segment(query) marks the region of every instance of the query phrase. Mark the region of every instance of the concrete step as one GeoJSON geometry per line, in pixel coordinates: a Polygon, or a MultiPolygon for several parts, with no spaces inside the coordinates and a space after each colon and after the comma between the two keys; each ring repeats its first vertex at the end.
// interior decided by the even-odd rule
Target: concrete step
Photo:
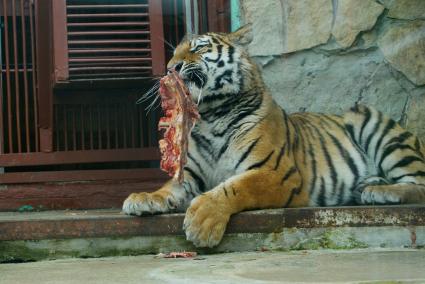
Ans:
{"type": "Polygon", "coordinates": [[[202,253],[283,250],[376,248],[422,248],[425,244],[425,206],[376,206],[374,207],[347,207],[280,209],[243,212],[232,217],[223,240],[218,247],[211,249],[198,249],[186,241],[182,230],[183,214],[171,214],[141,217],[126,216],[116,210],[62,211],[28,212],[21,213],[13,212],[0,212],[0,262],[17,262],[74,257],[94,257],[135,255],[174,251],[195,251],[202,253]]]}

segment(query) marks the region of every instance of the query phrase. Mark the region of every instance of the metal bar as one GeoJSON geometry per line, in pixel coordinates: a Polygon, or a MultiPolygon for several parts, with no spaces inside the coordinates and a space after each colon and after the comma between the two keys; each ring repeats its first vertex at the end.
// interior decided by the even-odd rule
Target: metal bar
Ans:
{"type": "Polygon", "coordinates": [[[35,147],[34,151],[39,151],[39,143],[38,120],[38,107],[37,96],[38,98],[37,91],[38,91],[36,86],[37,84],[37,74],[36,57],[35,42],[35,38],[34,17],[33,2],[29,2],[29,8],[31,36],[31,47],[32,57],[31,55],[33,71],[31,69],[32,75],[32,83],[33,95],[32,93],[33,101],[33,111],[35,142],[35,147]]]}
{"type": "Polygon", "coordinates": [[[64,118],[64,123],[63,127],[64,131],[64,143],[65,151],[68,151],[68,122],[67,124],[68,113],[67,109],[64,105],[63,107],[62,105],[64,118]]]}
{"type": "Polygon", "coordinates": [[[110,39],[108,40],[69,40],[68,43],[71,44],[107,44],[126,43],[150,43],[150,40],[140,39],[142,40],[132,39],[110,39]]]}
{"type": "Polygon", "coordinates": [[[131,17],[144,17],[150,15],[147,13],[100,13],[98,14],[68,14],[67,17],[70,18],[103,18],[101,17],[115,18],[120,17],[118,18],[131,17]]]}
{"type": "Polygon", "coordinates": [[[133,21],[128,21],[126,22],[102,22],[82,23],[68,23],[67,26],[70,27],[90,27],[109,26],[149,26],[149,22],[141,21],[143,22],[137,21],[139,22],[133,21]]]}
{"type": "Polygon", "coordinates": [[[70,67],[69,70],[72,71],[78,71],[97,70],[139,70],[150,70],[153,68],[149,66],[136,66],[132,67],[130,66],[124,67],[120,67],[106,66],[104,67],[70,67]]]}
{"type": "Polygon", "coordinates": [[[131,112],[129,113],[131,121],[131,147],[134,148],[136,147],[135,140],[135,115],[136,115],[135,111],[135,107],[133,106],[131,106],[131,112]]]}
{"type": "Polygon", "coordinates": [[[115,81],[118,81],[117,83],[121,83],[120,81],[123,80],[131,80],[135,82],[138,81],[144,80],[151,77],[149,77],[150,73],[142,73],[144,74],[136,73],[112,73],[82,74],[78,74],[72,75],[72,82],[97,82],[95,81],[104,82],[106,78],[110,83],[111,83],[115,81]],[[145,74],[145,76],[139,76],[142,75],[145,74]]]}
{"type": "Polygon", "coordinates": [[[209,1],[207,2],[208,20],[208,31],[212,32],[216,32],[218,31],[217,14],[217,1],[209,1]]]}
{"type": "Polygon", "coordinates": [[[106,125],[106,129],[107,145],[107,149],[109,149],[111,148],[110,137],[110,109],[109,111],[110,106],[108,104],[106,107],[106,121],[107,121],[106,125]]]}
{"type": "Polygon", "coordinates": [[[128,121],[127,121],[129,113],[127,106],[128,105],[122,104],[122,108],[123,108],[122,112],[120,112],[123,116],[121,121],[122,121],[123,139],[123,148],[126,148],[127,146],[127,129],[128,121]]]}
{"type": "Polygon", "coordinates": [[[89,113],[90,129],[90,149],[93,150],[94,148],[94,140],[93,129],[94,131],[93,126],[93,109],[92,105],[89,105],[89,113]]]}
{"type": "Polygon", "coordinates": [[[96,53],[94,54],[101,53],[105,53],[124,52],[149,52],[152,50],[149,48],[112,48],[92,49],[86,49],[80,48],[82,49],[69,49],[69,54],[75,54],[96,53]]]}
{"type": "Polygon", "coordinates": [[[194,32],[196,35],[199,34],[199,17],[198,0],[192,0],[192,8],[193,18],[194,32]]]}
{"type": "Polygon", "coordinates": [[[153,0],[149,0],[149,16],[151,36],[150,40],[151,42],[151,47],[152,51],[151,55],[152,59],[152,72],[153,76],[165,74],[165,58],[164,39],[162,7],[162,1],[153,0]]]}
{"type": "MultiPolygon", "coordinates": [[[[13,73],[14,72],[19,72],[23,73],[26,70],[28,72],[32,72],[33,70],[32,68],[28,68],[28,65],[26,69],[23,68],[14,69],[16,68],[10,68],[9,71],[13,73]]],[[[7,71],[3,70],[2,69],[2,73],[4,73],[7,71]]]]}
{"type": "Polygon", "coordinates": [[[177,45],[178,39],[178,26],[179,28],[178,21],[178,15],[179,17],[178,10],[178,1],[180,0],[173,0],[174,4],[174,13],[172,13],[174,17],[175,32],[175,36],[176,38],[175,42],[177,45]]]}
{"type": "Polygon", "coordinates": [[[22,38],[22,49],[24,76],[24,89],[25,111],[25,119],[26,147],[26,151],[30,153],[30,145],[31,147],[30,138],[30,133],[29,110],[29,96],[28,83],[27,64],[26,41],[26,28],[24,12],[24,1],[26,0],[22,0],[20,1],[21,15],[21,22],[22,30],[21,34],[22,38]]]}
{"type": "Polygon", "coordinates": [[[67,22],[66,0],[52,0],[53,20],[53,36],[54,74],[56,83],[62,81],[67,81],[69,77],[68,64],[68,55],[67,22]]]}
{"type": "MultiPolygon", "coordinates": [[[[20,107],[20,95],[19,76],[19,72],[14,72],[15,78],[15,109],[16,113],[15,114],[16,124],[17,142],[18,152],[22,152],[22,143],[21,130],[20,107]]],[[[19,69],[18,64],[18,46],[17,37],[18,31],[17,33],[16,12],[16,8],[15,1],[12,1],[12,18],[13,40],[14,58],[14,62],[15,70],[19,69]]]]}
{"type": "Polygon", "coordinates": [[[72,116],[72,143],[73,143],[72,147],[75,152],[77,150],[77,146],[76,129],[76,108],[74,107],[71,112],[72,116]]]}
{"type": "MultiPolygon", "coordinates": [[[[0,155],[4,153],[4,126],[3,115],[4,111],[3,107],[4,93],[3,72],[3,63],[1,54],[3,54],[2,48],[2,44],[3,40],[1,30],[0,33],[0,112],[1,110],[0,117],[0,155]]],[[[0,173],[1,175],[3,170],[4,172],[4,169],[0,169],[0,173]]]]}
{"type": "Polygon", "coordinates": [[[37,77],[39,110],[38,114],[39,118],[40,144],[40,150],[44,152],[51,152],[53,149],[52,141],[53,117],[53,103],[52,72],[53,68],[52,55],[52,23],[51,19],[52,13],[51,1],[39,1],[35,1],[36,7],[36,40],[37,62],[37,77]]]}
{"type": "Polygon", "coordinates": [[[119,148],[119,135],[118,120],[119,104],[116,105],[115,118],[115,148],[119,148]]]}
{"type": "Polygon", "coordinates": [[[149,6],[146,4],[121,4],[117,5],[111,4],[103,4],[99,5],[68,5],[67,8],[70,9],[90,9],[94,8],[97,9],[118,8],[146,8],[149,6]]]}
{"type": "Polygon", "coordinates": [[[82,31],[68,32],[68,35],[71,36],[78,36],[97,35],[139,35],[146,34],[146,35],[150,34],[150,31],[148,30],[115,30],[113,31],[82,31]]]}
{"type": "Polygon", "coordinates": [[[143,111],[138,110],[138,121],[139,125],[140,143],[140,147],[145,147],[144,140],[144,124],[143,126],[144,118],[142,112],[143,111]]]}
{"type": "Polygon", "coordinates": [[[35,165],[74,164],[79,163],[111,162],[120,161],[147,161],[158,160],[160,157],[158,147],[145,147],[147,148],[127,149],[115,149],[105,150],[83,151],[79,150],[75,151],[62,151],[47,153],[43,152],[27,153],[21,153],[5,154],[0,156],[0,166],[5,167],[28,166],[35,165]]]}
{"type": "Polygon", "coordinates": [[[85,118],[84,112],[84,108],[82,104],[80,108],[81,116],[80,115],[81,123],[81,140],[82,150],[85,150],[85,129],[84,116],[85,118]]]}
{"type": "Polygon", "coordinates": [[[69,62],[73,63],[98,62],[143,62],[148,61],[148,62],[152,61],[152,58],[144,57],[104,57],[90,58],[84,57],[82,58],[71,58],[70,57],[69,62]]]}
{"type": "Polygon", "coordinates": [[[67,171],[51,171],[29,172],[23,172],[7,173],[3,175],[0,175],[0,184],[6,184],[36,183],[55,182],[95,181],[110,180],[135,180],[139,181],[143,180],[156,181],[166,181],[166,175],[159,169],[153,169],[148,168],[144,169],[125,169],[95,170],[67,171]]]}
{"type": "MultiPolygon", "coordinates": [[[[192,35],[193,33],[192,19],[191,6],[191,0],[184,0],[185,13],[186,27],[186,32],[188,35],[192,35]]],[[[215,1],[211,1],[209,2],[214,2],[215,4],[215,1]]]]}
{"type": "Polygon", "coordinates": [[[102,142],[101,135],[102,137],[101,124],[102,126],[101,121],[100,106],[98,103],[97,108],[97,112],[98,116],[97,114],[98,124],[98,149],[101,149],[102,147],[102,142]]]}
{"type": "Polygon", "coordinates": [[[59,113],[58,109],[59,107],[57,104],[55,108],[54,106],[54,112],[56,128],[56,134],[55,136],[56,140],[56,144],[54,148],[56,152],[57,151],[60,150],[60,136],[59,119],[59,113]]]}

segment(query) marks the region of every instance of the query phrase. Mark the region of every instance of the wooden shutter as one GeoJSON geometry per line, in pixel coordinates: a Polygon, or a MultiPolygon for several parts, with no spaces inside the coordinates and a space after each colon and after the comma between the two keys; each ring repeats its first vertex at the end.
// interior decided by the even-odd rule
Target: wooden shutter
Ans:
{"type": "Polygon", "coordinates": [[[54,34],[54,74],[56,83],[66,82],[120,79],[143,79],[163,74],[165,70],[163,35],[162,10],[161,1],[155,0],[63,0],[53,0],[54,34]]]}

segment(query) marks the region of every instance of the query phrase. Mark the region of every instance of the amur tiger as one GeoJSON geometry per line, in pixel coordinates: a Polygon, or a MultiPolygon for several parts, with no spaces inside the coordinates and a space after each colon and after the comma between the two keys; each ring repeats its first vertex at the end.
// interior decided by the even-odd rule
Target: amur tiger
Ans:
{"type": "Polygon", "coordinates": [[[200,247],[214,247],[220,242],[231,215],[249,209],[313,206],[332,206],[354,204],[380,204],[425,203],[425,165],[422,146],[418,138],[381,113],[369,107],[357,105],[342,116],[310,113],[288,114],[274,101],[266,87],[259,70],[250,58],[243,46],[249,40],[250,26],[246,26],[230,34],[210,33],[183,40],[175,49],[174,55],[166,67],[177,70],[189,88],[194,100],[199,102],[200,119],[192,130],[189,142],[188,162],[184,169],[184,181],[181,185],[171,180],[154,193],[133,193],[124,201],[123,210],[126,214],[139,215],[186,211],[183,229],[187,239],[200,247]]]}

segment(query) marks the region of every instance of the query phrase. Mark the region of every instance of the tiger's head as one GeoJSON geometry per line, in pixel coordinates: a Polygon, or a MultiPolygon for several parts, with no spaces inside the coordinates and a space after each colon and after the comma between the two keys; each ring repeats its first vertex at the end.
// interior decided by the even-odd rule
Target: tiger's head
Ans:
{"type": "Polygon", "coordinates": [[[209,33],[202,35],[193,36],[192,38],[184,38],[181,42],[175,49],[173,56],[167,65],[167,69],[173,69],[178,72],[189,89],[192,96],[195,101],[210,101],[219,96],[239,94],[249,87],[253,74],[257,72],[256,66],[250,60],[248,55],[243,46],[250,41],[251,29],[251,25],[247,25],[230,34],[216,33],[209,33]]]}

